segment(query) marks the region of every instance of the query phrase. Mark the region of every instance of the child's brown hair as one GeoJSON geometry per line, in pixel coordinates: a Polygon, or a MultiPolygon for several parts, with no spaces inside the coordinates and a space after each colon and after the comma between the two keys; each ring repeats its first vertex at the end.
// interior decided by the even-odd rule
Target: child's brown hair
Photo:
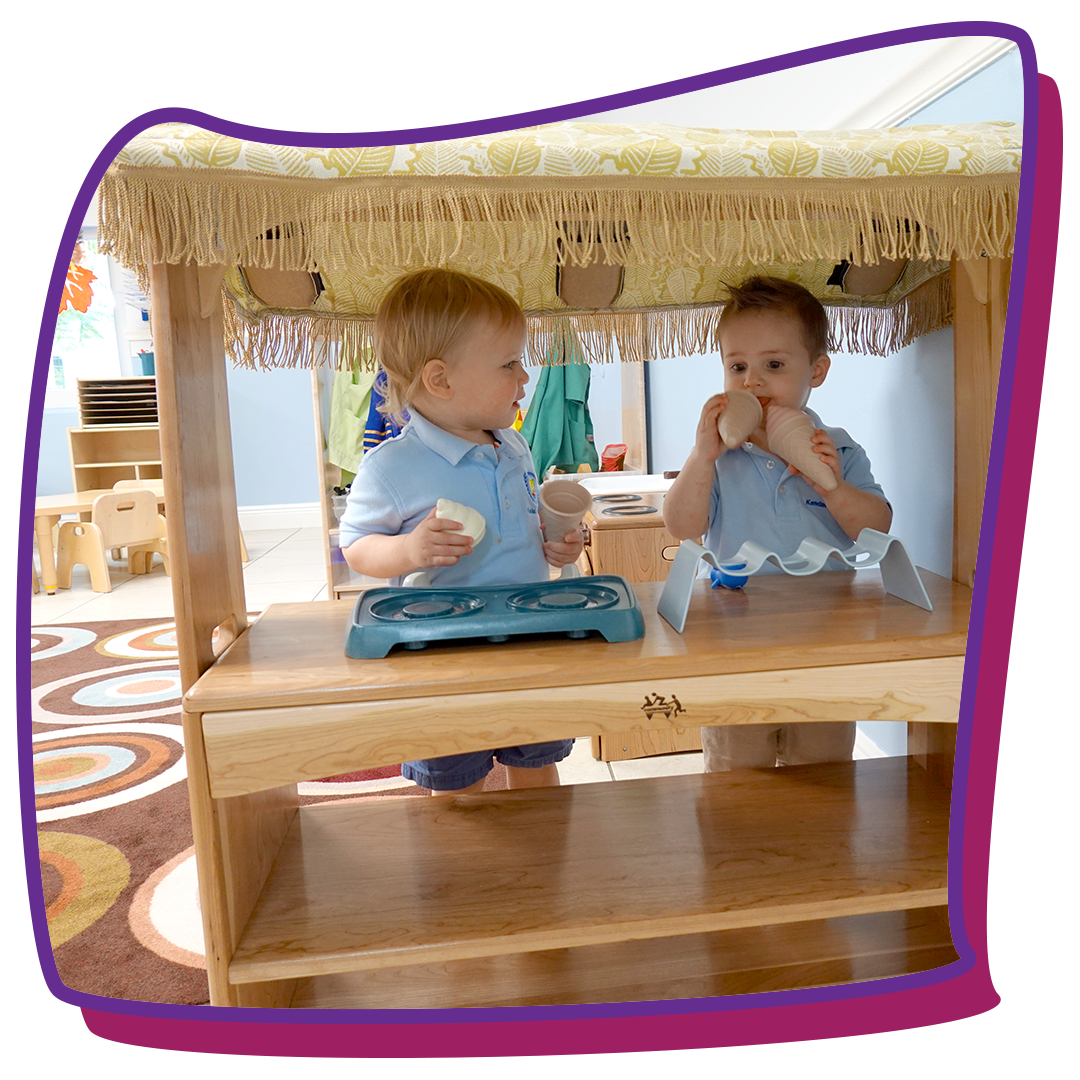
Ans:
{"type": "Polygon", "coordinates": [[[761,275],[749,278],[739,286],[728,286],[731,298],[724,308],[717,328],[716,343],[719,348],[719,337],[725,321],[735,315],[750,311],[769,311],[790,313],[801,326],[805,343],[812,359],[829,351],[829,328],[828,319],[822,304],[803,286],[785,279],[761,275]]]}
{"type": "Polygon", "coordinates": [[[382,411],[400,419],[407,405],[415,399],[427,361],[442,358],[480,318],[488,318],[502,326],[524,325],[524,315],[516,301],[500,287],[468,274],[452,270],[432,268],[410,273],[397,280],[383,299],[377,313],[374,330],[375,355],[386,373],[387,386],[382,411]]]}

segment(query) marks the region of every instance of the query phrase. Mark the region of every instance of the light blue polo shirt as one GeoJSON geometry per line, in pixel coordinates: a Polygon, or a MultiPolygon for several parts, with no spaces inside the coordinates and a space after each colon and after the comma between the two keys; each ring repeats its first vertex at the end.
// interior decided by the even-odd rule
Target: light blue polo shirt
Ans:
{"type": "MultiPolygon", "coordinates": [[[[731,561],[746,540],[754,540],[783,557],[793,554],[804,538],[813,537],[845,550],[856,542],[844,532],[825,505],[823,499],[806,480],[789,472],[787,462],[747,442],[717,458],[711,495],[709,525],[704,546],[722,561],[731,561]]],[[[815,413],[805,409],[817,428],[825,430],[835,443],[840,456],[843,479],[857,488],[885,498],[882,488],[874,480],[867,455],[844,429],[825,427],[815,413]]],[[[829,569],[845,569],[835,558],[825,563],[829,569]]],[[[769,561],[760,572],[783,572],[769,561]]]]}
{"type": "MultiPolygon", "coordinates": [[[[453,566],[424,568],[434,587],[497,585],[549,580],[538,513],[537,477],[529,445],[517,431],[505,428],[494,432],[499,446],[482,446],[450,434],[415,412],[401,433],[366,452],[351,486],[339,533],[342,549],[368,534],[396,535],[412,531],[442,497],[473,507],[486,519],[486,533],[477,548],[453,566]]],[[[400,586],[400,577],[389,583],[400,586]]]]}

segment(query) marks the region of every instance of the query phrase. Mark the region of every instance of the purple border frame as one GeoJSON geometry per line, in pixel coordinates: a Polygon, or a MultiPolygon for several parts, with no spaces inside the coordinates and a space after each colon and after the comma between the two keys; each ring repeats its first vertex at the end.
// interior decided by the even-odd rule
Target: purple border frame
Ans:
{"type": "MultiPolygon", "coordinates": [[[[1067,399],[1056,367],[1076,386],[1075,360],[1062,349],[1064,312],[1072,308],[1051,270],[1066,262],[1078,226],[1047,215],[1072,194],[1080,152],[1055,133],[1070,130],[1080,101],[1078,23],[930,23],[427,23],[144,23],[4,23],[3,101],[20,105],[1,122],[0,151],[26,175],[3,178],[52,253],[70,250],[93,189],[124,142],[151,124],[177,119],[243,138],[295,145],[368,146],[453,137],[579,116],[845,54],[930,38],[985,35],[1016,40],[1023,58],[1027,125],[1020,221],[975,594],[960,721],[949,862],[951,915],[960,960],[945,969],[852,986],[720,999],[503,1010],[291,1013],[202,1009],[101,999],[66,989],[53,968],[34,849],[29,731],[17,714],[0,728],[3,823],[27,837],[30,931],[5,931],[0,940],[5,972],[0,985],[5,1051],[30,1056],[401,1056],[402,1036],[409,1036],[408,1056],[777,1056],[1070,1055],[1076,1051],[1070,981],[1074,944],[1069,831],[1057,824],[1076,820],[1067,786],[1049,770],[1015,770],[1014,728],[1054,746],[1064,733],[1066,610],[1060,594],[1011,573],[1003,552],[1024,551],[1028,525],[1050,485],[1024,468],[1023,448],[1047,436],[1063,452],[1066,424],[1045,425],[1030,379],[1014,379],[1018,354],[1031,367],[1045,355],[1037,390],[1067,399]],[[84,117],[71,85],[80,74],[105,88],[108,106],[84,117]],[[568,37],[590,40],[591,63],[567,64],[568,37]],[[1029,239],[1039,287],[1024,293],[1029,239]],[[380,38],[356,56],[356,37],[380,38]],[[239,123],[228,112],[237,98],[245,103],[239,123]],[[996,522],[999,555],[990,564],[996,522]],[[1024,515],[1004,513],[1023,499],[1024,515]],[[279,62],[286,78],[268,78],[279,62]]],[[[41,303],[42,278],[28,289],[28,309],[14,319],[37,356],[28,405],[16,585],[16,646],[2,667],[12,700],[26,700],[30,585],[24,566],[32,540],[32,504],[49,342],[67,260],[58,260],[41,303]]]]}

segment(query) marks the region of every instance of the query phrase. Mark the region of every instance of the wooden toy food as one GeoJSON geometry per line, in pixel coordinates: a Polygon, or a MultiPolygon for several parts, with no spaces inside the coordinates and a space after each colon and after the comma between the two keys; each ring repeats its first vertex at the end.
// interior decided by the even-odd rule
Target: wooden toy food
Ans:
{"type": "Polygon", "coordinates": [[[770,450],[796,468],[808,479],[827,491],[836,490],[837,480],[831,468],[814,451],[810,441],[815,428],[813,421],[802,411],[784,406],[769,406],[766,418],[766,432],[770,450]]]}
{"type": "Polygon", "coordinates": [[[735,448],[742,444],[761,423],[763,412],[760,402],[753,394],[744,390],[736,389],[727,392],[727,400],[725,408],[718,421],[718,428],[721,439],[726,447],[735,448]]]}
{"type": "Polygon", "coordinates": [[[440,519],[447,519],[459,522],[462,526],[462,535],[471,536],[474,548],[479,544],[486,531],[486,521],[474,508],[446,499],[438,499],[436,506],[436,517],[440,519]]]}

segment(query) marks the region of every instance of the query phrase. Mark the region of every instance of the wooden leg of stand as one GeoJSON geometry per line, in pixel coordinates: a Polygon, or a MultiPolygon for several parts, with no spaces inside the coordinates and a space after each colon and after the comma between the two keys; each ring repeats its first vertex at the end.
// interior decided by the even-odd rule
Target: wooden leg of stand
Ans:
{"type": "Polygon", "coordinates": [[[211,1004],[238,1007],[288,1007],[295,986],[294,979],[245,987],[231,985],[228,976],[229,963],[297,808],[296,787],[292,785],[228,799],[213,799],[210,792],[199,714],[182,713],[188,772],[188,785],[197,864],[211,1004]]]}
{"type": "Polygon", "coordinates": [[[956,733],[957,729],[955,725],[942,723],[921,723],[913,722],[908,724],[908,751],[931,776],[947,787],[951,788],[955,757],[956,733]]]}

